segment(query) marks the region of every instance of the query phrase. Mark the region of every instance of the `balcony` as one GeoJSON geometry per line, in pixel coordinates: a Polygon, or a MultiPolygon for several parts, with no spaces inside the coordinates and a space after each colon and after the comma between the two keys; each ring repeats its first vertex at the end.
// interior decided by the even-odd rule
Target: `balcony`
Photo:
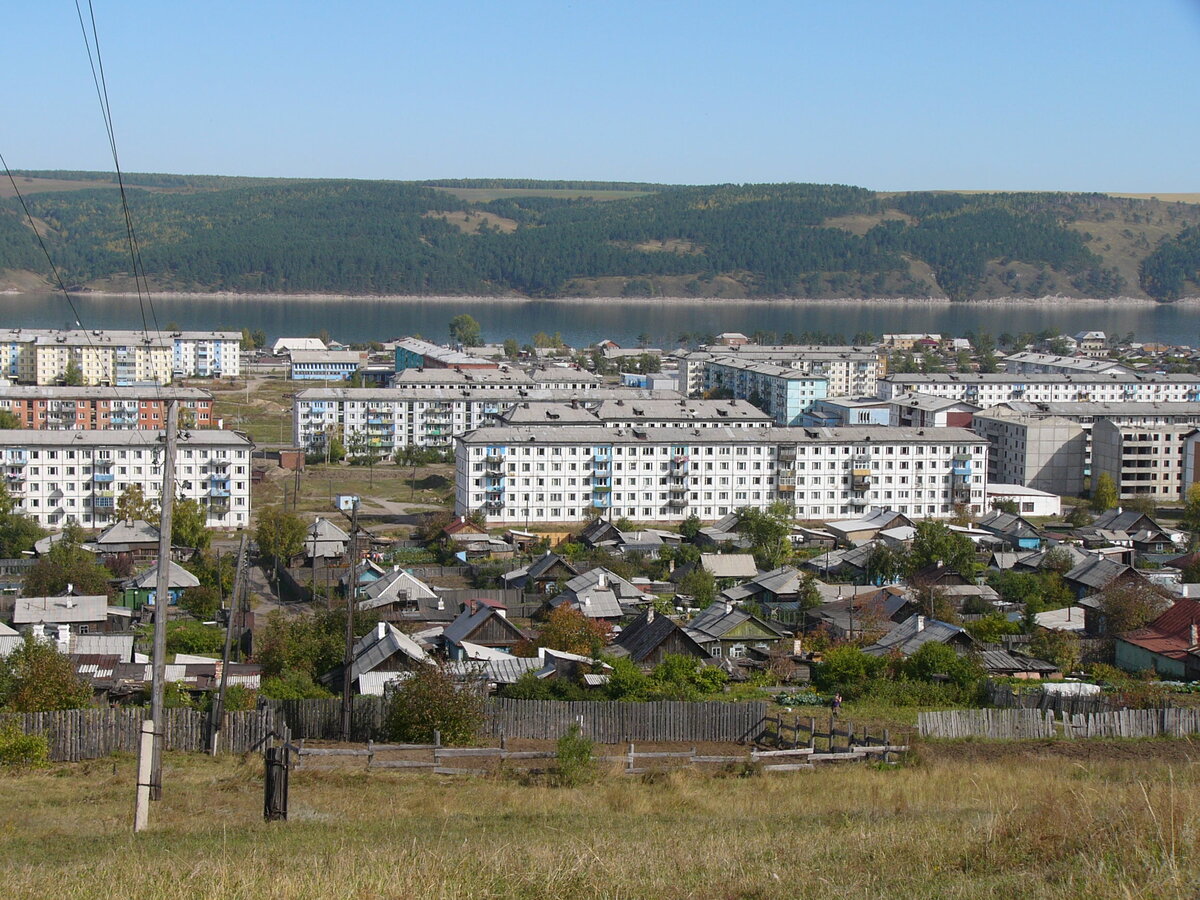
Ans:
{"type": "Polygon", "coordinates": [[[28,461],[26,451],[18,451],[20,452],[10,453],[9,456],[3,461],[10,466],[26,466],[28,461]]]}
{"type": "Polygon", "coordinates": [[[503,498],[490,498],[485,501],[484,505],[487,510],[496,511],[503,509],[505,505],[503,498]]]}
{"type": "Polygon", "coordinates": [[[681,497],[677,498],[670,498],[667,502],[667,507],[678,509],[686,508],[689,502],[686,497],[681,497]]]}
{"type": "Polygon", "coordinates": [[[114,475],[110,472],[95,472],[92,477],[93,483],[110,483],[114,481],[114,475]]]}
{"type": "Polygon", "coordinates": [[[230,498],[230,492],[228,488],[210,487],[207,494],[209,498],[230,498]]]}
{"type": "Polygon", "coordinates": [[[505,486],[501,483],[490,483],[485,486],[485,491],[490,494],[502,493],[505,489],[505,486]]]}
{"type": "Polygon", "coordinates": [[[684,454],[676,454],[671,457],[671,462],[676,465],[681,464],[685,464],[689,461],[689,457],[684,454]]]}
{"type": "Polygon", "coordinates": [[[673,494],[684,493],[688,490],[688,486],[685,482],[671,483],[668,487],[669,492],[673,494]]]}
{"type": "Polygon", "coordinates": [[[592,490],[594,494],[609,494],[612,490],[611,486],[603,485],[593,485],[592,490]]]}
{"type": "Polygon", "coordinates": [[[106,493],[99,493],[94,496],[92,500],[92,506],[96,509],[112,509],[115,505],[115,498],[111,491],[106,493]]]}

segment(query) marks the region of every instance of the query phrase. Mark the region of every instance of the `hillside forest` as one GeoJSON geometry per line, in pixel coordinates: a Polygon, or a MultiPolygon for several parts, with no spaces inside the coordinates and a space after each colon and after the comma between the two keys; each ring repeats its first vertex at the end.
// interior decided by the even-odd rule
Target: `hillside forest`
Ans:
{"type": "MultiPolygon", "coordinates": [[[[143,269],[155,290],[285,293],[682,297],[946,297],[962,301],[1001,297],[1142,297],[1165,301],[1200,293],[1200,203],[1097,194],[920,192],[889,194],[843,185],[789,184],[692,186],[499,180],[416,182],[245,179],[229,177],[129,175],[126,184],[143,269]]],[[[0,288],[46,283],[51,271],[35,228],[69,287],[121,291],[132,286],[130,256],[118,191],[107,174],[68,172],[21,172],[14,178],[33,219],[32,226],[10,185],[0,192],[0,288]]]]}

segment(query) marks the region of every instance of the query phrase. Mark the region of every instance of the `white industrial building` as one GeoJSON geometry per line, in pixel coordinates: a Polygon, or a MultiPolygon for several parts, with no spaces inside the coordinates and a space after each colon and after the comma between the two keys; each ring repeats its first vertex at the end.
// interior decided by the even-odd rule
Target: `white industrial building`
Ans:
{"type": "Polygon", "coordinates": [[[985,509],[986,441],[966,429],[798,428],[608,428],[592,426],[485,428],[469,432],[456,439],[456,514],[465,515],[481,510],[492,524],[586,521],[599,515],[643,521],[681,520],[691,515],[710,521],[747,506],[762,509],[779,500],[791,505],[796,519],[827,519],[860,513],[873,506],[884,506],[913,517],[949,518],[960,504],[979,514],[985,509]]]}
{"type": "MultiPolygon", "coordinates": [[[[161,496],[163,441],[162,431],[44,431],[4,430],[0,432],[0,471],[18,510],[50,528],[60,528],[71,521],[88,528],[103,527],[113,520],[116,500],[128,486],[137,485],[153,503],[161,496]]],[[[208,526],[234,528],[250,524],[251,440],[239,432],[196,428],[180,440],[176,460],[177,496],[198,501],[205,508],[208,526]]]]}

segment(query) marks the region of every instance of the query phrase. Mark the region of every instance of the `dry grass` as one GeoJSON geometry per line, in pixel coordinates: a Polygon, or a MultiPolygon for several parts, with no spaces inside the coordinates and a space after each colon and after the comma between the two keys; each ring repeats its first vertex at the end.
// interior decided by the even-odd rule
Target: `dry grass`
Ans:
{"type": "Polygon", "coordinates": [[[438,186],[432,189],[446,192],[466,201],[485,203],[497,199],[527,197],[546,197],[572,199],[585,198],[596,200],[608,200],[625,199],[643,196],[653,193],[652,191],[620,190],[609,190],[601,189],[589,190],[537,188],[481,188],[447,187],[438,186]]]}
{"type": "Polygon", "coordinates": [[[501,778],[470,780],[397,773],[298,773],[292,779],[290,822],[267,825],[261,821],[259,764],[173,756],[167,762],[166,799],[152,810],[152,831],[136,838],[129,834],[133,761],[103,761],[4,779],[0,802],[0,847],[6,860],[5,897],[156,898],[607,897],[837,897],[1106,898],[1195,896],[1200,797],[1195,766],[1149,760],[1082,764],[1064,760],[932,761],[892,772],[849,766],[796,775],[743,779],[674,774],[647,782],[615,776],[575,790],[532,787],[501,778]]]}

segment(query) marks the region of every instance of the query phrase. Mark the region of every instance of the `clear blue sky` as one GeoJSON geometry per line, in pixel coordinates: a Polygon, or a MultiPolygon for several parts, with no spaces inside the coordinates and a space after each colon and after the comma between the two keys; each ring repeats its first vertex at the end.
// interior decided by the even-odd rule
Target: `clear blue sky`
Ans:
{"type": "MultiPolygon", "coordinates": [[[[261,0],[94,0],[122,166],[129,171],[246,175],[380,178],[529,177],[688,183],[794,181],[851,183],[882,190],[945,188],[1106,190],[1140,192],[1200,191],[1200,0],[874,0],[763,0],[759,2],[452,2],[261,0]]],[[[73,0],[10,3],[4,17],[1,151],[14,168],[112,169],[73,0]]]]}

